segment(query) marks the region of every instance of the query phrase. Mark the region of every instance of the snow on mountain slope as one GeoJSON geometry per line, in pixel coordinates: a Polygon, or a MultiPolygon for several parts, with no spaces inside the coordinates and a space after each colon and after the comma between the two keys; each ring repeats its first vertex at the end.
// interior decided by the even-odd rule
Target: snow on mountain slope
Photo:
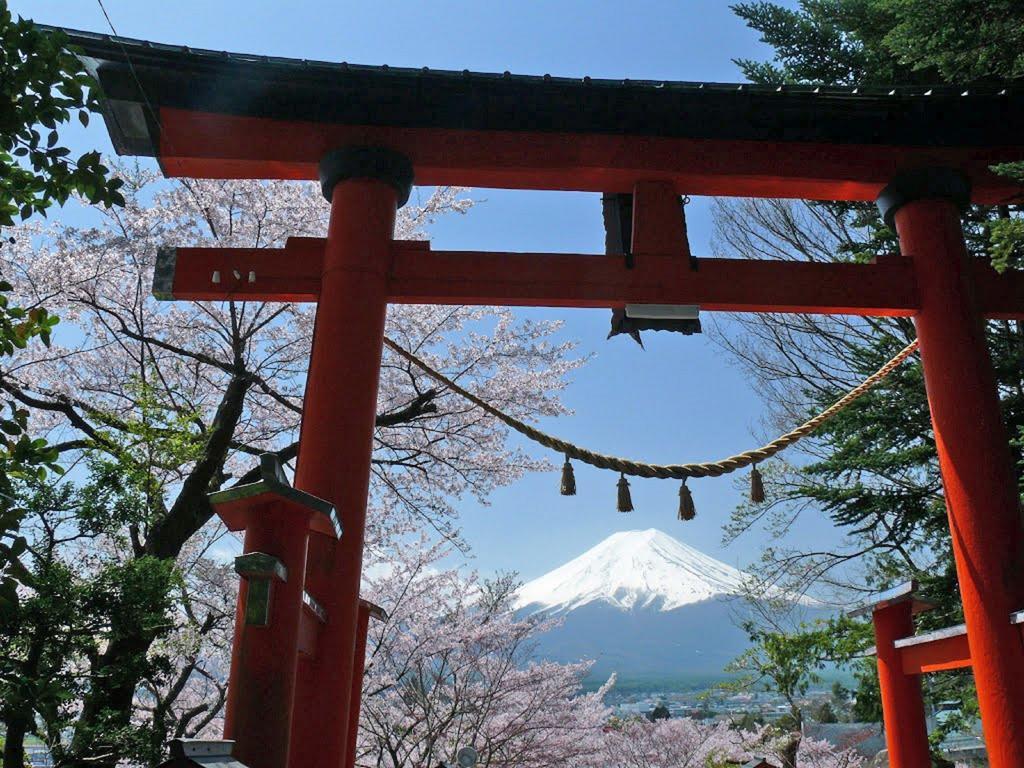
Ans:
{"type": "Polygon", "coordinates": [[[737,595],[746,577],[744,573],[689,546],[656,529],[616,533],[570,562],[522,586],[517,596],[517,608],[554,614],[571,611],[592,603],[603,603],[622,610],[647,608],[668,611],[721,596],[737,595]]]}

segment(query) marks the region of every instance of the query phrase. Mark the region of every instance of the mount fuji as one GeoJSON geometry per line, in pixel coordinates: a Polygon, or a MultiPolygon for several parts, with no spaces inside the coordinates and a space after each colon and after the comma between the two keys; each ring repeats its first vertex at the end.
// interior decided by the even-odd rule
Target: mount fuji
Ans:
{"type": "MultiPolygon", "coordinates": [[[[614,671],[623,683],[657,683],[692,684],[724,676],[723,667],[748,647],[747,635],[737,626],[748,610],[740,597],[747,575],[655,529],[616,533],[576,558],[519,588],[516,605],[520,615],[558,618],[558,625],[538,637],[537,656],[563,662],[594,659],[591,679],[604,679],[614,671]]],[[[794,600],[811,612],[816,612],[809,601],[794,600]]]]}

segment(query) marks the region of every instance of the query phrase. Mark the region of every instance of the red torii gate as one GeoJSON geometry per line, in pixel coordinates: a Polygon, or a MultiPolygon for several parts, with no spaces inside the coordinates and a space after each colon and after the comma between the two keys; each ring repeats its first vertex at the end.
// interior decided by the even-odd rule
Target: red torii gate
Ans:
{"type": "MultiPolygon", "coordinates": [[[[1005,90],[811,88],[583,80],[393,69],[216,53],[70,31],[72,41],[103,87],[106,124],[119,153],[156,156],[167,176],[320,180],[333,209],[326,240],[291,238],[283,250],[173,249],[162,253],[154,289],[172,299],[318,301],[294,490],[268,466],[261,487],[215,499],[229,520],[249,522],[227,727],[238,757],[256,768],[353,765],[367,608],[360,609],[358,592],[384,317],[388,302],[605,307],[635,303],[698,304],[707,310],[913,316],[916,324],[950,520],[971,654],[991,766],[1024,767],[1024,643],[1006,617],[1021,605],[1022,545],[1016,486],[981,318],[1024,316],[1024,280],[968,260],[958,210],[969,201],[992,204],[1016,199],[1021,190],[990,171],[991,164],[1024,158],[1024,99],[1005,90]],[[432,251],[427,244],[392,241],[395,210],[407,199],[414,176],[417,183],[634,193],[632,266],[607,256],[432,251]],[[703,259],[692,269],[677,198],[680,193],[874,201],[898,231],[902,254],[871,265],[779,263],[703,259]]],[[[900,726],[889,719],[887,731],[894,767],[917,768],[920,751],[900,749],[891,741],[900,726]]]]}
{"type": "MultiPolygon", "coordinates": [[[[891,765],[929,767],[931,763],[924,704],[920,677],[925,674],[972,667],[972,657],[966,625],[962,624],[914,635],[913,616],[935,607],[917,596],[918,583],[910,581],[874,596],[867,602],[849,611],[849,616],[870,616],[874,629],[882,708],[887,731],[887,745],[891,765]]],[[[1024,639],[1024,609],[1005,616],[1005,623],[1010,626],[1024,639]]]]}

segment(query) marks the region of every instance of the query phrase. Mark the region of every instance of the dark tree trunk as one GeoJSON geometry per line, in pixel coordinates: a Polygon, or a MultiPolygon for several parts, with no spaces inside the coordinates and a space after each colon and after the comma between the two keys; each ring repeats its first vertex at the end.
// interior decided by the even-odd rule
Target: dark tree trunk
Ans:
{"type": "Polygon", "coordinates": [[[134,696],[142,678],[141,668],[146,662],[146,655],[156,636],[151,630],[139,632],[113,639],[92,669],[93,685],[83,701],[83,706],[69,750],[61,765],[70,768],[114,768],[119,761],[126,758],[126,744],[119,738],[130,726],[134,696]]]}
{"type": "MultiPolygon", "coordinates": [[[[61,761],[61,768],[115,768],[118,762],[128,757],[129,746],[124,737],[129,734],[135,694],[145,675],[147,653],[161,631],[140,626],[122,629],[121,635],[113,637],[105,650],[92,666],[92,686],[83,701],[83,706],[66,759],[61,761]]],[[[175,560],[190,537],[209,520],[212,512],[207,496],[225,461],[234,431],[241,417],[246,393],[251,383],[247,376],[237,375],[228,383],[211,426],[204,452],[182,485],[181,490],[167,514],[153,526],[140,556],[152,556],[165,561],[175,560]]],[[[135,739],[135,751],[148,751],[144,745],[163,738],[161,734],[150,734],[150,738],[135,739]]]]}
{"type": "MultiPolygon", "coordinates": [[[[24,750],[24,743],[26,735],[35,731],[35,714],[32,687],[24,688],[3,706],[2,718],[6,731],[3,755],[3,768],[25,768],[24,750]]],[[[34,624],[26,656],[20,670],[23,686],[30,686],[40,680],[42,659],[46,645],[50,638],[49,626],[34,624]]]]}
{"type": "Polygon", "coordinates": [[[3,768],[24,768],[25,764],[24,751],[24,740],[31,723],[26,721],[22,713],[5,713],[3,718],[6,732],[3,754],[3,768]]]}
{"type": "Polygon", "coordinates": [[[781,759],[783,763],[783,768],[797,768],[797,756],[802,738],[801,732],[793,732],[788,735],[789,740],[784,747],[781,754],[781,759]]]}
{"type": "Polygon", "coordinates": [[[784,768],[797,768],[797,756],[802,739],[803,727],[803,723],[802,710],[791,702],[791,716],[793,717],[794,727],[787,735],[788,740],[782,749],[780,757],[784,768]]]}

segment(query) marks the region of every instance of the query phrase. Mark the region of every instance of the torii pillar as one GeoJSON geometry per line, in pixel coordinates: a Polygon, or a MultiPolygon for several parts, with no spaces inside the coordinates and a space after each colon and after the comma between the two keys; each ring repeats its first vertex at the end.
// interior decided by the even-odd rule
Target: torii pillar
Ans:
{"type": "Polygon", "coordinates": [[[315,658],[300,661],[288,764],[290,768],[341,768],[347,759],[353,692],[357,669],[355,655],[359,632],[359,592],[377,396],[387,302],[392,239],[397,208],[407,202],[413,179],[412,166],[404,156],[388,150],[362,147],[331,151],[320,163],[321,187],[332,207],[322,267],[319,298],[304,403],[295,487],[335,504],[345,533],[336,545],[320,537],[310,538],[305,587],[325,607],[329,620],[322,628],[315,658]]]}
{"type": "Polygon", "coordinates": [[[1007,617],[1021,606],[1024,565],[1018,492],[992,368],[958,210],[970,202],[970,184],[959,171],[929,168],[900,175],[881,193],[877,204],[885,220],[897,229],[902,253],[913,261],[920,303],[915,320],[941,472],[985,741],[991,768],[1021,768],[1024,764],[1024,644],[1007,617]]]}
{"type": "Polygon", "coordinates": [[[290,487],[276,454],[264,454],[260,460],[260,480],[210,494],[210,503],[229,531],[245,531],[244,554],[235,560],[235,571],[241,576],[224,727],[225,738],[234,742],[233,756],[250,768],[280,768],[286,764],[293,716],[294,693],[303,622],[304,582],[308,540],[322,538],[332,547],[342,532],[331,504],[290,487]]]}
{"type": "Polygon", "coordinates": [[[920,676],[904,671],[902,656],[895,642],[914,633],[913,614],[932,607],[915,597],[916,582],[908,583],[874,596],[871,601],[848,612],[849,616],[870,615],[875,635],[878,678],[889,767],[894,768],[931,768],[932,762],[920,676]]]}

